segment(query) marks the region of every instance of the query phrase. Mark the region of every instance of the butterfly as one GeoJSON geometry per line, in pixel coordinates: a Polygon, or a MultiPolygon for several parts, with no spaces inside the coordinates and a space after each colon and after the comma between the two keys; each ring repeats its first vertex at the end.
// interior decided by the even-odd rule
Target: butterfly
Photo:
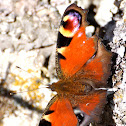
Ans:
{"type": "Polygon", "coordinates": [[[58,93],[51,100],[48,104],[45,110],[39,123],[39,126],[87,126],[91,122],[100,122],[100,116],[106,103],[106,90],[100,90],[100,88],[107,88],[107,80],[111,73],[110,68],[111,70],[111,60],[112,54],[106,50],[105,46],[104,46],[99,38],[95,35],[91,37],[87,37],[85,32],[87,24],[86,18],[87,16],[87,11],[79,7],[75,4],[71,4],[65,11],[62,18],[58,34],[56,54],[56,68],[57,74],[59,78],[59,82],[53,83],[47,87],[58,93]]]}

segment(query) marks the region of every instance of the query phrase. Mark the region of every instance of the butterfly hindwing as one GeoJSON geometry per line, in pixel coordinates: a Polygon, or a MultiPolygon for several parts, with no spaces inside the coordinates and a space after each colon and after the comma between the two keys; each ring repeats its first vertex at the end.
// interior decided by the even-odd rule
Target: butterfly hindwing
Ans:
{"type": "Polygon", "coordinates": [[[93,86],[95,88],[108,87],[107,82],[108,77],[111,75],[111,60],[112,54],[106,50],[104,46],[100,41],[99,39],[98,44],[98,49],[96,53],[92,58],[88,60],[86,64],[84,64],[82,68],[72,77],[75,78],[81,82],[81,83],[86,82],[93,86]]]}

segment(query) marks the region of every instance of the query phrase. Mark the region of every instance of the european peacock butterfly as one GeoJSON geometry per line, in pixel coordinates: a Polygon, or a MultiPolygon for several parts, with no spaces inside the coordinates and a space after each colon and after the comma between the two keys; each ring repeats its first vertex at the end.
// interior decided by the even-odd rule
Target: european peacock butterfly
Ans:
{"type": "Polygon", "coordinates": [[[60,80],[56,83],[48,86],[52,91],[56,91],[57,95],[53,97],[47,106],[45,110],[39,123],[39,126],[76,126],[81,125],[79,126],[84,126],[88,125],[92,121],[96,122],[100,122],[100,115],[106,103],[106,90],[96,90],[96,88],[107,88],[107,80],[110,75],[110,70],[111,60],[112,54],[106,50],[100,39],[95,35],[90,38],[86,36],[85,29],[87,25],[86,20],[87,10],[82,9],[75,4],[71,4],[65,11],[61,23],[59,30],[57,42],[57,46],[56,53],[57,51],[56,60],[57,73],[60,80]]]}

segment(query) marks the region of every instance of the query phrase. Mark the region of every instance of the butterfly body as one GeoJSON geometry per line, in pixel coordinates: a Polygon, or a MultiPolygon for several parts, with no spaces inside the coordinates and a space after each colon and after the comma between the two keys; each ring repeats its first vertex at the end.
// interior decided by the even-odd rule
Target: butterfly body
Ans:
{"type": "Polygon", "coordinates": [[[57,51],[56,60],[57,73],[60,80],[56,83],[48,86],[52,91],[56,91],[57,95],[52,98],[44,112],[40,121],[39,126],[87,126],[91,121],[100,122],[100,115],[106,103],[106,91],[102,90],[96,90],[96,88],[107,87],[107,80],[111,73],[110,71],[111,59],[112,54],[106,50],[104,46],[98,38],[99,37],[95,36],[89,38],[86,36],[85,29],[87,25],[86,20],[86,16],[87,10],[84,10],[78,7],[74,3],[68,7],[64,13],[59,30],[57,42],[57,46],[56,53],[57,51]]]}

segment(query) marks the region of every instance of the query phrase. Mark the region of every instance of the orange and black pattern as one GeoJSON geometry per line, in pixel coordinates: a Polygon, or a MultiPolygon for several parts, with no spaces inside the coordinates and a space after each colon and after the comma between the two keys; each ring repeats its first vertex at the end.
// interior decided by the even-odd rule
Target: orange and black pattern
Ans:
{"type": "Polygon", "coordinates": [[[95,90],[95,88],[107,87],[107,80],[111,73],[110,71],[111,65],[111,60],[112,54],[106,50],[106,49],[99,39],[95,35],[91,37],[87,37],[85,31],[87,24],[86,20],[87,10],[82,9],[75,4],[71,4],[65,11],[60,25],[57,42],[56,57],[56,66],[57,74],[60,80],[56,83],[48,86],[52,91],[56,91],[57,93],[48,104],[45,110],[39,123],[39,126],[79,126],[79,125],[83,126],[87,126],[91,122],[100,122],[100,116],[104,107],[106,103],[106,91],[102,90],[95,90]]]}

